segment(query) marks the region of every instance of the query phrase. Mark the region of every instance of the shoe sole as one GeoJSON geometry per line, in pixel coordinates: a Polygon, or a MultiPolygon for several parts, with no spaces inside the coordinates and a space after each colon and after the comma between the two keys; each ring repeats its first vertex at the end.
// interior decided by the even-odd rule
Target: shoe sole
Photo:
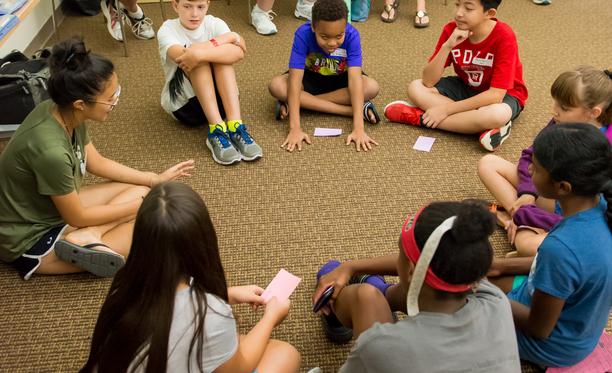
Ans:
{"type": "Polygon", "coordinates": [[[511,132],[512,128],[512,124],[510,120],[507,131],[504,135],[501,135],[501,129],[499,128],[487,131],[480,136],[479,141],[482,147],[488,151],[493,152],[497,150],[509,136],[511,132]]]}
{"type": "MultiPolygon", "coordinates": [[[[123,42],[123,38],[117,38],[117,37],[114,33],[112,27],[112,19],[108,6],[102,6],[102,3],[101,6],[101,10],[105,19],[107,30],[113,39],[117,40],[118,41],[123,42]]],[[[118,22],[122,22],[119,19],[118,22]]]]}
{"type": "Polygon", "coordinates": [[[118,254],[111,253],[106,251],[101,251],[77,245],[64,240],[58,240],[54,247],[54,251],[59,258],[99,277],[113,277],[116,273],[125,263],[125,259],[118,254]]]}
{"type": "Polygon", "coordinates": [[[311,19],[305,16],[296,10],[294,10],[294,15],[296,18],[308,21],[312,20],[311,19]]]}
{"type": "Polygon", "coordinates": [[[249,162],[257,160],[263,157],[263,155],[256,155],[252,157],[245,157],[241,152],[241,160],[249,162]]]}
{"type": "Polygon", "coordinates": [[[257,33],[264,36],[270,36],[275,34],[279,31],[278,30],[270,32],[271,33],[263,33],[258,30],[257,30],[256,26],[252,23],[250,24],[255,28],[257,33]]]}
{"type": "Polygon", "coordinates": [[[208,148],[211,152],[213,158],[216,163],[223,165],[231,165],[240,162],[242,158],[242,155],[241,157],[231,161],[226,162],[219,160],[216,156],[211,144],[209,140],[207,138],[206,143],[206,144],[208,148]]]}

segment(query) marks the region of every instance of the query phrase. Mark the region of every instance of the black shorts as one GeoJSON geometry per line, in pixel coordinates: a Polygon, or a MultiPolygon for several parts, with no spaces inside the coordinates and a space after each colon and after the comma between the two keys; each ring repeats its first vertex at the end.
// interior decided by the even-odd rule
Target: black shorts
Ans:
{"type": "Polygon", "coordinates": [[[50,253],[54,249],[54,245],[60,237],[67,226],[66,225],[62,225],[50,229],[46,232],[43,235],[30,249],[19,257],[14,261],[10,263],[20,274],[27,281],[38,268],[42,262],[42,258],[50,253]]]}
{"type": "MultiPolygon", "coordinates": [[[[190,98],[186,104],[172,113],[175,118],[182,123],[190,127],[197,127],[210,123],[204,112],[201,104],[196,96],[190,98]]],[[[221,97],[216,85],[216,82],[213,74],[213,81],[218,109],[222,119],[226,119],[226,114],[223,106],[221,97]]]]}
{"type": "Polygon", "coordinates": [[[314,95],[318,95],[331,92],[348,87],[348,73],[344,73],[339,75],[327,75],[327,76],[316,73],[306,69],[305,68],[302,83],[304,91],[314,95]]]}
{"type": "MultiPolygon", "coordinates": [[[[439,82],[435,86],[439,93],[455,101],[465,100],[478,94],[479,92],[472,91],[459,77],[455,76],[441,78],[439,82]]],[[[506,94],[501,102],[510,106],[512,113],[510,120],[515,120],[523,110],[518,100],[513,96],[506,94]]]]}

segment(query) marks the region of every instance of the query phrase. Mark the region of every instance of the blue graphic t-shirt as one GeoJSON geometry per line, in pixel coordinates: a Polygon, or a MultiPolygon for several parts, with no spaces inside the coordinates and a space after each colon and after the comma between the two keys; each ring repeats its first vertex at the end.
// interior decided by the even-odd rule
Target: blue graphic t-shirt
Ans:
{"type": "Polygon", "coordinates": [[[517,339],[521,358],[546,366],[570,366],[576,364],[593,351],[607,322],[612,305],[612,236],[605,217],[607,205],[604,198],[600,196],[600,203],[594,208],[574,214],[562,220],[551,230],[539,248],[527,280],[519,287],[508,294],[509,298],[530,307],[535,289],[566,301],[561,314],[550,336],[546,339],[538,339],[527,336],[517,330],[517,339]]]}
{"type": "Polygon", "coordinates": [[[346,25],[344,42],[340,47],[330,54],[327,54],[317,43],[315,34],[311,27],[311,23],[307,22],[298,28],[295,33],[293,45],[288,68],[293,69],[308,70],[325,76],[334,75],[340,75],[346,73],[349,67],[362,67],[362,58],[360,38],[359,32],[350,24],[346,25]]]}

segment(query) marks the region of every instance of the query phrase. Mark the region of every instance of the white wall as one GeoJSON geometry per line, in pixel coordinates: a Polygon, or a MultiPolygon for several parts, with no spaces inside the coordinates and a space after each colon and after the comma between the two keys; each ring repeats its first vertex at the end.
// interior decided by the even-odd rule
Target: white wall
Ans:
{"type": "MultiPolygon", "coordinates": [[[[22,19],[14,31],[3,43],[0,47],[0,56],[4,56],[13,50],[17,49],[22,51],[27,48],[37,34],[43,26],[52,16],[52,0],[41,0],[25,19],[22,19]]],[[[55,0],[56,10],[60,6],[63,0],[55,0]]]]}

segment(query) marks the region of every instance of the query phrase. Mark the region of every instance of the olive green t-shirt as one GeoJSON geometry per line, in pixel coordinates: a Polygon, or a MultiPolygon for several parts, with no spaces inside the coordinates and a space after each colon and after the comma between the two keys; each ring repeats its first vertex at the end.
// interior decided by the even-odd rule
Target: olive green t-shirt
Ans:
{"type": "Polygon", "coordinates": [[[79,190],[85,173],[86,162],[85,145],[90,142],[85,123],[78,126],[70,139],[65,131],[51,113],[54,104],[49,99],[39,104],[26,118],[15,133],[0,156],[0,260],[10,262],[18,258],[40,239],[45,232],[54,227],[65,224],[50,196],[67,194],[79,190]]]}

